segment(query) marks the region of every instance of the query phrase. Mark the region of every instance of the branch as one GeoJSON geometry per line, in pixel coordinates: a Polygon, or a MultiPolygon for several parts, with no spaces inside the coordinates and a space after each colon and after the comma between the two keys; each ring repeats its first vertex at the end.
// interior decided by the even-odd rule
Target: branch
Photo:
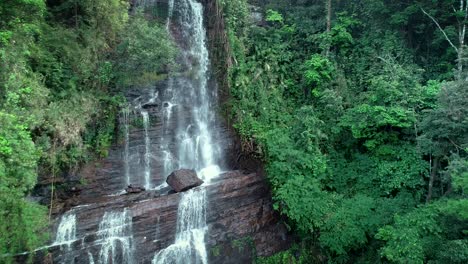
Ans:
{"type": "Polygon", "coordinates": [[[449,43],[455,50],[458,54],[458,49],[452,42],[448,37],[444,30],[442,29],[440,25],[435,18],[434,18],[430,15],[422,8],[421,7],[422,12],[430,18],[437,26],[441,32],[442,32],[446,39],[449,43]]]}
{"type": "Polygon", "coordinates": [[[465,8],[464,13],[465,11],[464,18],[464,19],[462,23],[463,23],[463,27],[461,39],[462,39],[461,44],[462,47],[464,45],[464,41],[466,29],[466,24],[468,16],[468,0],[466,0],[465,4],[465,8]]]}
{"type": "Polygon", "coordinates": [[[463,150],[463,146],[462,148],[461,146],[457,144],[449,138],[448,139],[452,144],[453,145],[456,147],[457,151],[458,152],[460,151],[458,150],[463,150]]]}

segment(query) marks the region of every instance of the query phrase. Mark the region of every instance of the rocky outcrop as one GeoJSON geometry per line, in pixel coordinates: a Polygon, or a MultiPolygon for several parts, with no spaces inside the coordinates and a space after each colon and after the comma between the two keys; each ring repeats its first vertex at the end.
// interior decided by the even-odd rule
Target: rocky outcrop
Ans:
{"type": "Polygon", "coordinates": [[[205,23],[208,39],[209,50],[212,64],[215,70],[216,83],[219,85],[219,89],[218,89],[220,104],[226,103],[230,98],[229,75],[229,69],[233,64],[232,57],[231,59],[232,53],[226,28],[226,21],[223,12],[223,8],[219,1],[215,0],[201,0],[201,1],[205,7],[205,23]]]}
{"type": "Polygon", "coordinates": [[[177,192],[182,192],[201,185],[204,184],[202,180],[198,178],[197,173],[193,170],[185,169],[181,169],[173,172],[169,175],[166,181],[169,186],[174,190],[177,192]]]}

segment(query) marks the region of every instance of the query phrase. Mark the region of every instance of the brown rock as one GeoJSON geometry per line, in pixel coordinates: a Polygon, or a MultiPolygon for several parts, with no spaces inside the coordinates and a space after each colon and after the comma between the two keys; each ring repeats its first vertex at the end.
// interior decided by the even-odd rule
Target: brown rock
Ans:
{"type": "Polygon", "coordinates": [[[199,179],[195,171],[186,169],[180,169],[182,170],[177,170],[171,173],[168,177],[166,181],[168,185],[172,187],[176,192],[182,192],[201,185],[204,182],[200,179],[199,179]]]}

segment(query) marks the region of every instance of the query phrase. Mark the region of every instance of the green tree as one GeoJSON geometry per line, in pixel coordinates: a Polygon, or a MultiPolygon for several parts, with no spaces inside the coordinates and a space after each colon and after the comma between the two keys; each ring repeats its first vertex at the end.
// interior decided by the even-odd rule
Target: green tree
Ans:
{"type": "MultiPolygon", "coordinates": [[[[442,163],[449,162],[455,157],[466,159],[468,144],[468,118],[467,103],[465,99],[468,95],[464,81],[457,81],[459,82],[448,83],[444,85],[438,96],[437,106],[433,109],[427,111],[427,115],[422,122],[422,134],[419,139],[426,153],[430,156],[432,165],[426,201],[429,202],[433,196],[433,189],[436,183],[436,178],[441,179],[439,186],[442,192],[445,186],[446,192],[452,192],[451,174],[447,174],[447,179],[438,178],[442,163]]],[[[438,195],[445,195],[443,193],[438,195]]]]}
{"type": "Polygon", "coordinates": [[[24,197],[34,186],[36,182],[36,167],[39,156],[26,125],[22,124],[17,117],[0,111],[0,157],[0,230],[2,234],[0,238],[0,254],[14,253],[18,253],[24,250],[31,250],[36,248],[44,242],[44,235],[42,235],[47,223],[45,220],[45,208],[28,201],[24,197]]]}
{"type": "Polygon", "coordinates": [[[141,81],[151,81],[151,79],[157,79],[159,74],[167,73],[169,69],[175,67],[175,58],[177,54],[177,50],[171,38],[164,27],[156,23],[149,22],[143,15],[143,13],[139,12],[130,19],[126,29],[122,41],[117,48],[116,57],[116,66],[117,76],[120,76],[118,81],[125,85],[141,81]]]}

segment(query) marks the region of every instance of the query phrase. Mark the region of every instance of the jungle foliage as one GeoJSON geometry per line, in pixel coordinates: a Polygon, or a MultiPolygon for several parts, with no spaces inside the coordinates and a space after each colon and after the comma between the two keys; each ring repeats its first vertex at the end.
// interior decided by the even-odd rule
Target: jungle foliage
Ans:
{"type": "Polygon", "coordinates": [[[135,15],[129,16],[129,2],[122,0],[83,0],[1,0],[0,6],[0,257],[2,263],[11,261],[8,256],[37,248],[46,240],[47,209],[28,198],[38,179],[53,183],[59,177],[66,177],[84,162],[106,156],[108,149],[117,136],[115,123],[121,106],[125,101],[122,89],[142,79],[133,72],[137,70],[149,75],[161,75],[172,61],[176,51],[164,28],[156,21],[151,23],[143,20],[143,13],[135,11],[135,15]],[[141,69],[135,62],[149,60],[159,67],[141,69]]]}
{"type": "MultiPolygon", "coordinates": [[[[445,1],[404,1],[362,0],[357,1],[266,0],[250,2],[262,8],[263,21],[255,25],[243,9],[234,10],[225,2],[225,13],[228,22],[233,64],[230,73],[232,99],[228,106],[235,127],[242,137],[244,152],[265,162],[267,175],[272,187],[275,207],[287,219],[286,224],[300,239],[300,246],[266,259],[260,259],[258,263],[314,263],[326,261],[333,263],[465,263],[468,259],[468,202],[466,193],[468,180],[468,94],[466,72],[459,72],[458,55],[447,40],[461,44],[459,33],[466,22],[466,1],[445,1]],[[327,10],[330,6],[331,24],[327,29],[327,10]]],[[[245,6],[246,0],[235,0],[237,6],[245,6]]]]}

